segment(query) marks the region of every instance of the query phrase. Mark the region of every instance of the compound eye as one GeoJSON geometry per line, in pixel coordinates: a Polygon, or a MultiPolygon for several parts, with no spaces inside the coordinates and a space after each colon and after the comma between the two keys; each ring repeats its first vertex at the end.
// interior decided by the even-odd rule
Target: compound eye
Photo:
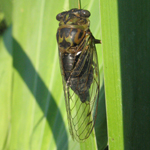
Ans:
{"type": "Polygon", "coordinates": [[[56,17],[57,20],[59,21],[63,18],[66,13],[67,12],[61,12],[63,13],[59,13],[56,17]]]}
{"type": "Polygon", "coordinates": [[[90,16],[90,12],[87,10],[81,10],[81,16],[87,18],[90,16]]]}
{"type": "Polygon", "coordinates": [[[57,15],[56,18],[59,22],[63,17],[63,15],[61,13],[57,15]]]}

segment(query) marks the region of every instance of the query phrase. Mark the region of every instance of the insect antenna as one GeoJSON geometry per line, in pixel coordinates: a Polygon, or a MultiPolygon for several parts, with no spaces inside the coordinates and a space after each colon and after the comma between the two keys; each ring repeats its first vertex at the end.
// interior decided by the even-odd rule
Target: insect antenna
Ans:
{"type": "Polygon", "coordinates": [[[63,8],[63,11],[67,11],[66,8],[63,8]]]}
{"type": "Polygon", "coordinates": [[[86,8],[88,4],[86,4],[82,9],[86,8]]]}

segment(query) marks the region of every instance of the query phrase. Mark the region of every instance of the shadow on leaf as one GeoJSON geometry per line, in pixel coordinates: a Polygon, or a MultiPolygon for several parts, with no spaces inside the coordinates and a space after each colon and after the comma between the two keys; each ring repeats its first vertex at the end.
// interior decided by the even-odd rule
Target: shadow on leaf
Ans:
{"type": "MultiPolygon", "coordinates": [[[[63,148],[62,147],[67,150],[68,148],[68,138],[66,128],[60,111],[52,95],[35,69],[32,63],[29,58],[24,51],[21,46],[14,38],[12,39],[13,47],[13,56],[12,53],[12,48],[10,45],[10,39],[4,37],[4,42],[8,52],[13,58],[13,66],[17,71],[32,94],[36,100],[36,101],[43,112],[43,116],[38,122],[34,128],[32,132],[33,132],[32,134],[34,134],[34,129],[35,131],[37,127],[45,116],[53,134],[54,139],[58,150],[60,150],[63,148]],[[34,86],[35,84],[35,79],[36,81],[36,86],[34,86]],[[47,100],[48,101],[50,102],[47,103],[47,100]],[[62,146],[66,145],[65,146],[65,147],[62,146]]],[[[11,35],[11,27],[7,30],[9,30],[10,38],[12,38],[11,35]]],[[[30,142],[30,145],[32,142],[32,136],[31,134],[30,142]]]]}

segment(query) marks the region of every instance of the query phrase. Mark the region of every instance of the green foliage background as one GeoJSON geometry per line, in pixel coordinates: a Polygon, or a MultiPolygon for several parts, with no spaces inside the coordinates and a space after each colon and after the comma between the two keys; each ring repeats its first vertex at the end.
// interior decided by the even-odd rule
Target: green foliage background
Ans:
{"type": "MultiPolygon", "coordinates": [[[[55,19],[57,14],[65,10],[78,6],[74,1],[62,0],[64,1],[56,0],[55,1],[49,0],[16,0],[12,1],[8,0],[0,0],[0,21],[5,20],[7,28],[0,36],[0,110],[1,114],[0,121],[0,149],[5,150],[49,150],[57,149],[62,150],[72,149],[70,150],[87,149],[93,150],[98,148],[103,150],[106,147],[107,143],[106,118],[104,96],[103,72],[102,61],[102,53],[100,44],[97,47],[101,78],[101,92],[99,102],[99,107],[96,125],[95,124],[96,137],[94,131],[88,140],[83,143],[78,143],[73,141],[68,131],[68,128],[65,103],[59,65],[58,50],[56,40],[56,32],[58,25],[58,21],[55,19]]],[[[101,38],[100,25],[100,5],[99,0],[83,0],[81,3],[82,8],[89,10],[91,13],[91,30],[94,36],[99,39],[101,38]]]]}

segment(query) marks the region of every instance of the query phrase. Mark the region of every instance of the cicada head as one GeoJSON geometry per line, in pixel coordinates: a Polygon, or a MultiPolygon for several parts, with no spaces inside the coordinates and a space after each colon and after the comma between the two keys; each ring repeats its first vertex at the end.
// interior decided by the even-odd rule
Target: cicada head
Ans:
{"type": "Polygon", "coordinates": [[[90,22],[88,18],[90,17],[90,12],[87,10],[79,9],[76,8],[72,9],[68,11],[63,12],[58,14],[56,17],[57,20],[60,21],[59,26],[68,25],[76,25],[80,27],[84,28],[84,30],[88,29],[90,24],[90,22]]]}

